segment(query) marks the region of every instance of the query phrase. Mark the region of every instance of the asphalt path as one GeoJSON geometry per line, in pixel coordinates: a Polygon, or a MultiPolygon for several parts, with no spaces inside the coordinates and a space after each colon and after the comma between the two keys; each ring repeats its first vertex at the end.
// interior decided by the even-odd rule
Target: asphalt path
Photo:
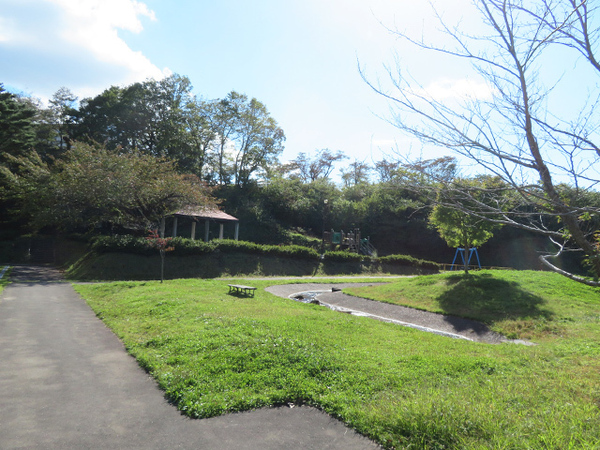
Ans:
{"type": "Polygon", "coordinates": [[[0,449],[285,449],[376,449],[376,445],[321,411],[308,407],[285,407],[265,409],[201,420],[188,419],[167,403],[153,379],[148,376],[127,353],[119,339],[108,329],[57,271],[46,267],[16,266],[11,273],[11,282],[0,295],[0,449]]]}

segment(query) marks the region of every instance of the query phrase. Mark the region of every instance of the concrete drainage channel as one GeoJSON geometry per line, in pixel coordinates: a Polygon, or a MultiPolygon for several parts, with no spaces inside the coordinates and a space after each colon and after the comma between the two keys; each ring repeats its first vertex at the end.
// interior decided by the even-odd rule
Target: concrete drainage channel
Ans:
{"type": "Polygon", "coordinates": [[[451,338],[473,341],[467,337],[457,334],[434,329],[406,322],[365,312],[334,305],[321,301],[317,297],[322,294],[332,292],[338,292],[342,290],[338,288],[333,288],[329,290],[322,290],[293,293],[288,298],[304,303],[314,304],[326,307],[334,311],[345,313],[357,316],[366,317],[382,321],[412,328],[422,331],[428,332],[451,338]]]}

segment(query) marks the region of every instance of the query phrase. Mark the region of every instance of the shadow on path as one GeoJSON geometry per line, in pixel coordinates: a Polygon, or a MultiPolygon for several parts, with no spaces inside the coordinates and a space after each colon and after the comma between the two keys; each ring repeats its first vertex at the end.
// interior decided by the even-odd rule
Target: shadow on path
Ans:
{"type": "Polygon", "coordinates": [[[8,279],[13,283],[43,284],[56,283],[67,283],[64,279],[63,274],[60,270],[48,265],[41,265],[37,266],[29,265],[14,265],[8,279]]]}

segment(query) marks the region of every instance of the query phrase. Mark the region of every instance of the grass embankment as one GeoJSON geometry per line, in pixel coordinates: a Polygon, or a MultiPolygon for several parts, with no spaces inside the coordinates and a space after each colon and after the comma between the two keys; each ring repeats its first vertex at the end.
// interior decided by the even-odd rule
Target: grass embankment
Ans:
{"type": "Polygon", "coordinates": [[[1,266],[0,264],[0,293],[1,293],[5,286],[9,283],[8,278],[9,280],[10,271],[12,270],[11,267],[7,266],[1,266]]]}
{"type": "MultiPolygon", "coordinates": [[[[215,254],[191,256],[176,256],[168,254],[165,259],[165,279],[192,278],[202,278],[266,276],[332,276],[341,274],[368,275],[385,273],[406,274],[432,273],[433,271],[414,265],[369,264],[365,263],[311,260],[246,254],[234,252],[230,253],[220,252],[215,254]]],[[[160,279],[160,256],[145,256],[127,253],[113,253],[95,254],[91,253],[69,267],[66,272],[68,278],[76,280],[146,280],[150,278],[160,279]]]]}
{"type": "MultiPolygon", "coordinates": [[[[455,340],[387,323],[336,313],[324,308],[275,297],[262,289],[278,281],[250,281],[258,288],[255,298],[240,298],[227,295],[227,280],[181,280],[164,282],[128,282],[75,286],[99,315],[123,340],[127,348],[156,379],[170,400],[191,417],[209,417],[228,412],[289,403],[316,405],[388,448],[523,448],[600,448],[600,304],[597,291],[550,274],[523,272],[514,280],[508,272],[488,272],[472,278],[485,280],[482,286],[444,275],[397,282],[396,288],[416,283],[422,308],[456,310],[469,303],[466,316],[489,321],[490,310],[508,311],[512,320],[523,320],[534,325],[523,330],[514,329],[515,336],[536,339],[540,344],[533,347],[508,344],[491,345],[455,340]],[[504,298],[495,295],[498,284],[511,286],[504,298]],[[482,298],[494,298],[489,305],[479,306],[482,298]]],[[[393,288],[385,294],[393,301],[393,288]]]]}
{"type": "Polygon", "coordinates": [[[597,323],[600,318],[600,291],[571,281],[552,273],[536,271],[478,271],[465,277],[462,273],[448,273],[440,275],[401,279],[385,285],[346,289],[347,293],[361,297],[435,312],[478,320],[488,324],[494,330],[510,338],[516,338],[540,340],[564,337],[582,336],[594,340],[595,333],[600,330],[592,326],[590,336],[585,335],[589,323],[597,323]]]}

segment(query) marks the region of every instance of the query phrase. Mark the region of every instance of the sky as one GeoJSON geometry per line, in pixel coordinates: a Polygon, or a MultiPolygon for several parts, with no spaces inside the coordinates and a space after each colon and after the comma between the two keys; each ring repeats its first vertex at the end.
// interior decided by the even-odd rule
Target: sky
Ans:
{"type": "MultiPolygon", "coordinates": [[[[465,96],[490,97],[490,88],[456,61],[423,51],[398,38],[391,30],[399,30],[418,39],[424,35],[429,42],[445,42],[428,2],[410,0],[133,0],[0,0],[0,82],[8,89],[48,101],[60,87],[67,87],[80,98],[93,97],[113,85],[124,86],[151,78],[158,79],[174,73],[189,77],[195,94],[207,100],[221,98],[234,90],[262,102],[286,134],[285,150],[279,158],[283,162],[295,159],[301,151],[311,156],[321,149],[343,152],[349,158],[337,166],[339,170],[354,160],[372,165],[383,158],[429,159],[451,154],[445,148],[423,146],[394,127],[389,102],[371,88],[361,75],[361,71],[371,83],[389,88],[388,68],[416,79],[424,89],[436,98],[451,101],[465,96]]],[[[481,31],[482,23],[470,0],[431,0],[445,21],[475,34],[481,31]]],[[[560,109],[565,110],[582,76],[581,69],[564,66],[562,57],[544,60],[544,72],[574,78],[565,97],[558,97],[560,109]]]]}
{"type": "MultiPolygon", "coordinates": [[[[431,18],[425,2],[409,0],[220,0],[0,0],[0,81],[7,89],[47,100],[61,87],[67,87],[80,98],[92,97],[113,85],[124,86],[150,78],[159,79],[174,73],[189,77],[194,87],[194,93],[206,99],[224,98],[232,89],[262,101],[286,134],[285,150],[280,159],[287,162],[302,152],[312,155],[319,149],[341,150],[349,159],[372,163],[397,152],[419,154],[419,145],[402,136],[390,122],[391,116],[387,101],[373,91],[361,77],[359,65],[374,84],[386,76],[385,65],[393,66],[398,55],[403,64],[413,64],[415,71],[435,88],[444,91],[461,88],[461,80],[440,69],[433,60],[400,43],[388,28],[418,33],[430,26],[431,18]]],[[[452,15],[464,10],[468,0],[440,0],[452,15]]]]}

